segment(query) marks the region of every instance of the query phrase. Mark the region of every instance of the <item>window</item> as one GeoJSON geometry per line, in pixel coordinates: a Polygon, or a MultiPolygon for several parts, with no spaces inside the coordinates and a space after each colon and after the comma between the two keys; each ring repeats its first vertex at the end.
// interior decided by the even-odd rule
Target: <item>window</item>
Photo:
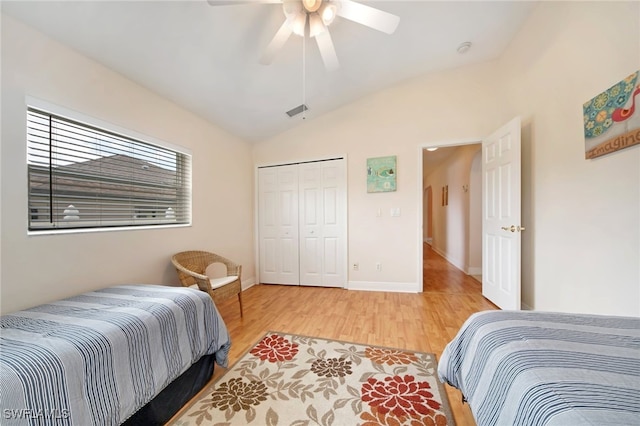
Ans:
{"type": "Polygon", "coordinates": [[[69,229],[149,226],[161,226],[191,223],[191,155],[146,142],[33,108],[27,108],[27,154],[29,194],[28,199],[29,231],[69,229]]]}

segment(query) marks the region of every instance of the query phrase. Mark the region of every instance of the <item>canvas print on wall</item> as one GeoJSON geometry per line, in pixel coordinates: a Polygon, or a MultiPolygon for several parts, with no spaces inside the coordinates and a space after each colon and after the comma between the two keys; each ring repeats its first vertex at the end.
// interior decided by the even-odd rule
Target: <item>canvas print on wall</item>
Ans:
{"type": "Polygon", "coordinates": [[[386,156],[388,157],[367,158],[367,193],[378,192],[385,192],[396,191],[397,184],[396,179],[397,173],[396,156],[386,156]]]}
{"type": "Polygon", "coordinates": [[[636,101],[640,102],[640,71],[638,71],[583,104],[585,145],[585,158],[590,159],[614,152],[640,143],[640,111],[636,110],[636,101]]]}

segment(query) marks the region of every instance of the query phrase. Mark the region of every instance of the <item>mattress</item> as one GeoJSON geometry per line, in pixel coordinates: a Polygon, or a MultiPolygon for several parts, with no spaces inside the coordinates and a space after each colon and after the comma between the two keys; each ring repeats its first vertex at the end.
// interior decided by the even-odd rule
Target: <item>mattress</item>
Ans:
{"type": "Polygon", "coordinates": [[[209,295],[193,289],[151,285],[125,285],[107,288],[2,316],[0,340],[0,423],[7,425],[47,424],[66,425],[117,425],[122,423],[204,355],[215,354],[217,364],[227,367],[230,338],[225,325],[209,295]]]}
{"type": "Polygon", "coordinates": [[[524,311],[487,311],[472,315],[463,325],[456,336],[446,347],[439,362],[438,371],[441,380],[459,389],[468,403],[478,425],[640,425],[640,318],[524,311]]]}

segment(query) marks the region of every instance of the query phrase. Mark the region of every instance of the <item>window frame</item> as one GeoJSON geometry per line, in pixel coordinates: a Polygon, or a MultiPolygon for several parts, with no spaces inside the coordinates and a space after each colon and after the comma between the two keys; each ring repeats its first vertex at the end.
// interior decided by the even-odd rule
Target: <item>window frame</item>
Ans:
{"type": "MultiPolygon", "coordinates": [[[[25,108],[25,158],[27,195],[25,217],[27,221],[27,235],[43,235],[60,234],[142,230],[187,227],[192,226],[193,208],[193,187],[192,183],[193,169],[193,155],[189,149],[125,128],[113,124],[42,100],[26,97],[25,108]],[[187,193],[182,202],[186,212],[183,219],[179,222],[167,222],[155,220],[147,221],[132,217],[131,223],[115,220],[110,222],[102,219],[94,224],[75,226],[55,226],[59,221],[50,222],[50,227],[39,228],[32,226],[33,214],[37,215],[37,208],[34,213],[30,183],[32,175],[32,166],[29,162],[29,114],[30,110],[52,115],[61,119],[70,121],[94,131],[103,132],[131,141],[135,144],[140,143],[165,150],[171,151],[187,162],[187,167],[180,174],[185,184],[176,187],[177,190],[184,189],[187,193]]],[[[43,166],[50,168],[51,164],[43,166]]],[[[176,164],[176,170],[180,167],[176,164]]]]}

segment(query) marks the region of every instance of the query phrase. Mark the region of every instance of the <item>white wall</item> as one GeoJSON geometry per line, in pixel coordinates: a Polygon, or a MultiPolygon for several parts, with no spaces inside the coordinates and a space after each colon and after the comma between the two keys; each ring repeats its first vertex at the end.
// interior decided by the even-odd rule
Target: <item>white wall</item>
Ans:
{"type": "Polygon", "coordinates": [[[170,264],[171,254],[186,249],[206,249],[218,252],[243,264],[243,277],[249,284],[255,275],[253,253],[253,194],[252,163],[249,145],[95,62],[57,43],[13,19],[2,15],[2,85],[1,181],[2,185],[1,262],[1,309],[4,313],[101,287],[123,283],[143,283],[178,284],[177,277],[170,264]],[[67,235],[27,236],[26,96],[35,97],[139,133],[190,149],[193,154],[193,226],[188,228],[84,233],[67,235]]]}
{"type": "Polygon", "coordinates": [[[542,2],[500,60],[505,101],[503,121],[520,114],[523,120],[523,223],[527,229],[523,234],[523,302],[535,309],[640,315],[640,145],[592,160],[585,160],[582,104],[640,68],[640,2],[542,2]]]}

